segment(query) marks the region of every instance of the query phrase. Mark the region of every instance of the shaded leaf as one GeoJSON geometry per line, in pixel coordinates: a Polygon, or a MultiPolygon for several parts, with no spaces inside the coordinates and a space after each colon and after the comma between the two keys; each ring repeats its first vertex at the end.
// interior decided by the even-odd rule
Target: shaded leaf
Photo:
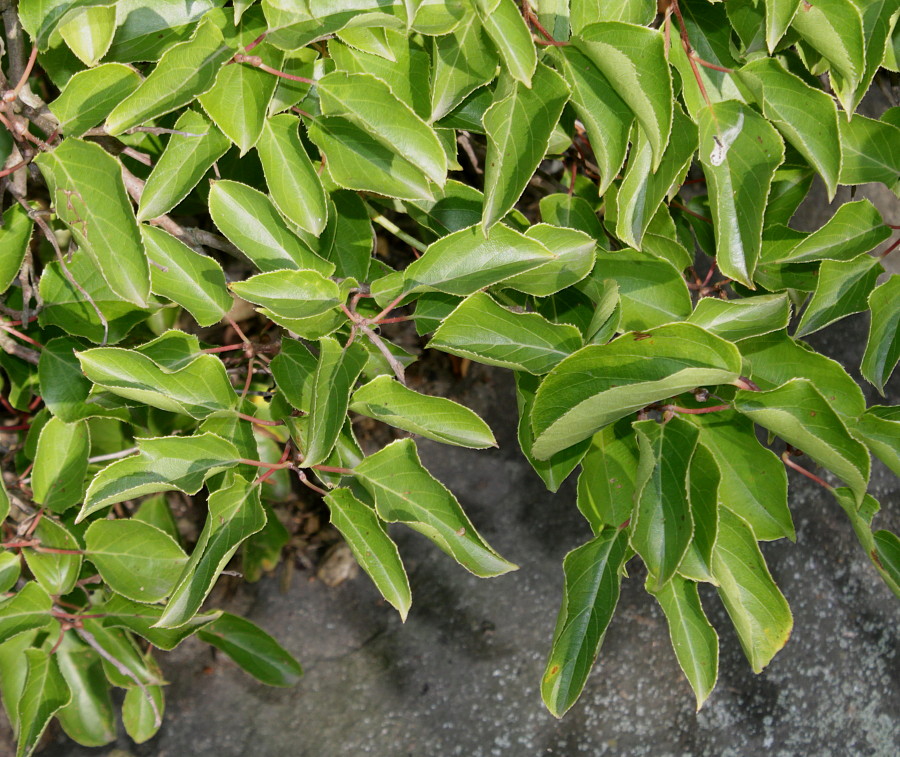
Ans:
{"type": "Polygon", "coordinates": [[[639,456],[638,443],[631,423],[624,419],[619,422],[607,426],[594,434],[587,452],[583,459],[577,487],[577,507],[588,521],[595,534],[599,534],[605,526],[622,526],[631,518],[635,503],[639,456]]]}
{"type": "Polygon", "coordinates": [[[158,685],[146,686],[144,691],[136,687],[129,688],[126,692],[122,707],[122,719],[127,735],[136,743],[143,743],[153,737],[158,731],[161,724],[158,719],[163,716],[165,703],[163,688],[158,685]],[[152,696],[153,704],[147,698],[152,696]]]}
{"type": "Polygon", "coordinates": [[[64,633],[55,655],[60,672],[73,694],[72,700],[55,715],[67,735],[82,746],[102,746],[116,740],[116,723],[107,680],[98,654],[72,633],[64,633]]]}
{"type": "Polygon", "coordinates": [[[12,597],[0,603],[0,644],[22,633],[47,626],[51,621],[52,600],[46,590],[35,581],[29,581],[12,597]]]}
{"type": "Polygon", "coordinates": [[[2,226],[0,226],[0,247],[3,251],[0,261],[0,293],[5,292],[17,276],[24,260],[33,229],[33,222],[24,208],[17,204],[13,204],[2,214],[2,226]]]}
{"type": "Polygon", "coordinates": [[[51,719],[57,711],[71,701],[72,694],[60,671],[56,657],[41,649],[32,648],[24,650],[27,672],[21,696],[17,703],[17,713],[18,727],[16,757],[23,757],[32,754],[51,719]]]}
{"type": "Polygon", "coordinates": [[[900,359],[900,275],[895,274],[871,292],[868,299],[868,305],[871,310],[871,321],[865,350],[860,368],[862,375],[884,395],[884,387],[900,359]]]}
{"type": "Polygon", "coordinates": [[[799,337],[808,335],[848,315],[866,310],[868,306],[868,299],[874,288],[877,278],[884,270],[877,258],[864,254],[850,261],[838,261],[826,260],[821,265],[816,289],[803,314],[794,335],[799,337]]]}

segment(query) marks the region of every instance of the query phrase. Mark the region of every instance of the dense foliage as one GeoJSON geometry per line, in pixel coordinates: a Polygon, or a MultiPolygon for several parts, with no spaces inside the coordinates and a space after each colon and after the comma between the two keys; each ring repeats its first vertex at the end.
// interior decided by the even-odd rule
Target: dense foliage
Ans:
{"type": "Polygon", "coordinates": [[[698,583],[715,585],[754,671],[761,671],[789,638],[792,614],[767,569],[758,541],[794,538],[785,465],[819,482],[844,510],[876,572],[900,593],[900,539],[871,525],[880,505],[867,491],[872,453],[900,475],[900,407],[866,405],[861,389],[840,365],[809,348],[801,339],[854,312],[872,311],[861,374],[881,393],[900,356],[900,275],[887,276],[874,250],[893,234],[868,200],[849,201],[813,233],[789,225],[815,179],[832,198],[839,186],[879,182],[900,193],[900,106],[875,119],[854,113],[872,83],[897,71],[899,0],[523,0],[0,0],[5,42],[0,81],[0,337],[3,392],[0,583],[0,690],[22,754],[31,754],[52,717],[80,744],[102,745],[116,736],[111,687],[124,689],[124,727],[137,742],[151,738],[163,720],[163,679],[153,655],[197,634],[267,684],[292,685],[301,668],[272,638],[248,621],[203,605],[237,551],[248,578],[275,562],[289,535],[272,510],[294,485],[325,501],[332,521],[383,596],[405,618],[411,603],[409,583],[388,523],[416,529],[473,574],[491,578],[516,568],[482,538],[455,498],[418,460],[415,436],[475,449],[496,444],[490,428],[471,409],[406,385],[426,336],[428,349],[514,371],[522,452],[552,492],[579,467],[577,504],[594,535],[564,559],[565,592],[541,688],[548,709],[560,716],[577,700],[599,650],[630,560],[644,563],[647,590],[666,613],[674,650],[701,706],[717,681],[718,639],[701,606],[698,583]],[[399,430],[395,441],[365,456],[350,421],[363,415],[399,430]],[[206,514],[203,529],[187,545],[171,512],[189,499],[206,514]]]}

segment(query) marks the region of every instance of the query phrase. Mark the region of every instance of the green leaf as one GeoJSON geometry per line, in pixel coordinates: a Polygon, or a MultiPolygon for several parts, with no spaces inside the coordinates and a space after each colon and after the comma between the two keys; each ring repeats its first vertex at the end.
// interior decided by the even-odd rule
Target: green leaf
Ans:
{"type": "Polygon", "coordinates": [[[863,253],[851,261],[838,261],[826,260],[821,265],[816,289],[804,312],[795,332],[796,337],[806,336],[850,314],[860,312],[868,308],[868,298],[875,287],[876,279],[884,270],[878,259],[863,253]]]}
{"type": "Polygon", "coordinates": [[[716,103],[701,111],[699,123],[700,139],[700,158],[709,185],[710,203],[716,242],[716,259],[721,273],[752,289],[754,272],[761,250],[763,220],[767,196],[776,170],[784,158],[784,147],[780,135],[768,121],[743,104],[732,101],[716,103]]]}
{"type": "MultiPolygon", "coordinates": [[[[807,84],[801,79],[783,68],[780,62],[772,58],[761,58],[748,63],[736,73],[740,81],[751,90],[765,117],[780,131],[783,136],[815,169],[824,180],[830,201],[834,198],[841,168],[841,156],[837,109],[834,100],[826,93],[807,84]]],[[[798,0],[787,0],[796,7],[798,0]]]]}
{"type": "Polygon", "coordinates": [[[840,417],[810,380],[797,378],[790,381],[778,388],[764,392],[741,390],[735,396],[734,405],[735,409],[805,453],[816,462],[831,471],[847,484],[861,503],[866,490],[870,469],[870,460],[866,448],[851,436],[840,417]]]}
{"type": "Polygon", "coordinates": [[[193,495],[200,489],[207,478],[239,463],[239,455],[234,445],[210,433],[205,433],[187,437],[168,437],[138,440],[139,453],[114,462],[99,471],[89,486],[84,504],[76,522],[109,505],[146,494],[177,490],[193,495]]]}
{"type": "Polygon", "coordinates": [[[627,151],[629,133],[635,118],[633,113],[592,60],[574,46],[559,48],[557,60],[562,73],[571,91],[571,104],[580,121],[584,124],[600,173],[600,180],[598,184],[598,194],[603,195],[621,168],[627,151]]]}
{"type": "Polygon", "coordinates": [[[518,274],[503,281],[502,286],[540,297],[545,297],[560,291],[585,278],[594,266],[595,260],[596,241],[582,231],[541,223],[528,228],[525,235],[540,242],[556,256],[556,258],[534,269],[518,274]]]}
{"type": "Polygon", "coordinates": [[[522,371],[514,372],[518,415],[517,436],[520,448],[527,461],[542,480],[549,491],[556,492],[564,481],[579,464],[587,451],[590,441],[586,440],[551,456],[546,460],[538,460],[532,455],[533,435],[530,423],[531,410],[539,383],[538,377],[522,371]]]}
{"type": "Polygon", "coordinates": [[[65,680],[60,672],[56,657],[41,649],[32,649],[24,650],[27,672],[21,696],[17,704],[17,713],[18,727],[16,757],[25,757],[33,753],[43,733],[53,716],[72,700],[72,694],[65,680]]]}
{"type": "Polygon", "coordinates": [[[533,451],[536,457],[543,459],[591,435],[605,426],[650,404],[701,386],[731,383],[740,375],[741,363],[739,354],[734,346],[691,324],[671,324],[643,333],[627,333],[607,345],[588,345],[564,360],[546,377],[537,393],[531,419],[536,438],[533,451]]]}
{"type": "Polygon", "coordinates": [[[896,183],[900,174],[900,152],[896,148],[900,135],[900,128],[887,122],[866,118],[860,115],[854,115],[850,121],[839,119],[841,146],[843,159],[840,177],[840,184],[853,185],[879,181],[890,187],[896,183]]]}
{"type": "MultiPolygon", "coordinates": [[[[21,574],[21,561],[18,554],[12,551],[2,551],[0,554],[0,592],[5,593],[9,592],[17,583],[21,574]]],[[[3,515],[3,521],[8,513],[8,503],[6,508],[0,507],[0,515],[3,515]],[[5,508],[7,510],[6,514],[2,513],[5,508]]],[[[4,489],[0,496],[8,498],[4,489]]]]}
{"type": "Polygon", "coordinates": [[[713,572],[718,583],[717,590],[736,630],[745,654],[755,673],[761,672],[788,640],[793,626],[793,620],[788,604],[773,580],[749,526],[737,516],[723,508],[720,512],[719,530],[713,556],[713,572]]]}
{"type": "Polygon", "coordinates": [[[323,463],[334,447],[347,413],[350,394],[361,372],[366,360],[365,351],[356,343],[344,348],[335,338],[325,337],[319,340],[320,353],[312,384],[307,443],[304,450],[304,467],[323,463]]]}
{"type": "Polygon", "coordinates": [[[582,29],[579,37],[573,38],[573,42],[594,64],[608,81],[618,95],[633,112],[651,145],[652,153],[652,170],[656,170],[660,164],[672,128],[673,100],[672,83],[665,51],[666,44],[662,32],[647,27],[619,22],[609,21],[589,25],[582,29]]]}
{"type": "Polygon", "coordinates": [[[94,383],[119,396],[172,412],[183,413],[200,420],[217,411],[234,409],[239,398],[228,377],[223,363],[216,355],[201,354],[182,367],[172,368],[161,365],[142,353],[126,349],[101,347],[77,353],[84,374],[94,383]]]}
{"type": "Polygon", "coordinates": [[[329,215],[329,224],[334,224],[334,235],[331,247],[326,251],[319,250],[321,254],[336,266],[335,275],[341,277],[350,277],[362,281],[369,281],[369,272],[375,241],[375,236],[366,205],[358,193],[343,190],[332,192],[329,215]]]}
{"type": "Polygon", "coordinates": [[[286,318],[304,318],[322,314],[341,304],[341,293],[337,284],[313,270],[278,270],[256,275],[244,281],[231,283],[231,289],[242,298],[262,306],[279,316],[286,318]]]}
{"type": "Polygon", "coordinates": [[[189,560],[173,584],[166,608],[153,627],[176,628],[189,622],[197,614],[216,581],[242,542],[265,526],[266,518],[259,496],[260,489],[239,475],[235,475],[231,484],[212,493],[207,502],[209,513],[202,532],[189,560]]]}
{"type": "Polygon", "coordinates": [[[793,541],[796,535],[787,501],[787,478],[782,461],[756,439],[753,422],[732,411],[690,416],[692,420],[700,426],[702,443],[711,453],[721,473],[719,496],[722,505],[741,517],[753,530],[757,540],[768,541],[786,537],[793,541]]]}
{"type": "Polygon", "coordinates": [[[896,594],[900,585],[900,537],[888,530],[878,530],[873,535],[873,540],[878,561],[883,571],[890,579],[890,585],[896,594]]]}
{"type": "Polygon", "coordinates": [[[285,687],[295,685],[302,673],[302,669],[298,662],[270,636],[257,626],[248,620],[224,612],[221,617],[198,632],[198,637],[203,641],[212,645],[227,655],[243,669],[258,680],[268,685],[285,687]]]}
{"type": "Polygon", "coordinates": [[[136,220],[122,179],[121,164],[97,144],[68,137],[53,151],[41,153],[35,160],[48,183],[55,212],[71,231],[74,239],[97,266],[111,289],[122,298],[140,307],[146,307],[150,289],[149,269],[136,220]]]}
{"type": "Polygon", "coordinates": [[[471,92],[492,80],[496,73],[499,57],[478,17],[470,14],[451,34],[436,37],[434,41],[434,65],[432,75],[430,123],[440,119],[462,102],[471,92]]]}
{"type": "Polygon", "coordinates": [[[222,180],[213,183],[209,196],[209,210],[213,221],[220,231],[242,251],[256,267],[265,272],[292,268],[313,270],[325,276],[330,276],[334,271],[334,266],[317,255],[290,231],[270,199],[259,191],[238,182],[222,180]]]}
{"type": "Polygon", "coordinates": [[[783,293],[728,301],[706,296],[699,300],[694,311],[687,320],[726,340],[735,341],[765,334],[786,328],[791,314],[790,302],[787,295],[783,293]]]}
{"type": "Polygon", "coordinates": [[[718,672],[718,635],[708,620],[702,607],[696,583],[676,575],[656,591],[650,588],[648,579],[648,590],[652,590],[666,617],[671,641],[680,666],[694,691],[699,710],[714,688],[718,672]]]}
{"type": "Polygon", "coordinates": [[[399,613],[404,623],[411,604],[411,596],[408,578],[395,543],[391,539],[373,509],[359,501],[349,489],[339,488],[328,493],[325,500],[329,507],[331,524],[343,535],[360,565],[370,577],[382,595],[399,613]]]}
{"type": "Polygon", "coordinates": [[[766,32],[766,44],[770,53],[774,52],[778,44],[790,25],[801,4],[800,0],[765,0],[766,32]]]}
{"type": "Polygon", "coordinates": [[[900,476],[900,417],[896,406],[872,406],[861,416],[856,424],[851,427],[854,435],[864,441],[876,456],[896,474],[900,476]]]}
{"type": "Polygon", "coordinates": [[[165,149],[150,173],[140,199],[137,215],[138,220],[145,221],[165,214],[185,198],[217,160],[223,156],[230,146],[229,140],[203,115],[188,108],[177,120],[174,127],[178,132],[170,137],[165,149]]]}
{"type": "Polygon", "coordinates": [[[433,129],[420,119],[411,108],[397,99],[384,82],[368,74],[350,74],[343,72],[333,72],[319,80],[317,86],[323,115],[343,117],[353,122],[381,144],[397,153],[419,169],[432,181],[441,187],[446,180],[447,166],[446,155],[433,129]]]}
{"type": "Polygon", "coordinates": [[[220,321],[233,305],[233,299],[229,296],[222,268],[214,259],[196,252],[177,239],[158,227],[142,225],[141,231],[148,258],[156,264],[150,267],[151,289],[155,294],[171,300],[187,310],[201,326],[210,326],[220,321]]]}
{"type": "Polygon", "coordinates": [[[292,339],[284,339],[279,353],[272,361],[270,365],[271,371],[280,390],[291,405],[302,412],[308,414],[312,403],[313,381],[317,365],[317,360],[307,348],[299,341],[292,339]]]}
{"type": "Polygon", "coordinates": [[[23,0],[19,5],[18,12],[20,23],[33,39],[36,46],[41,50],[45,50],[49,47],[51,35],[64,24],[80,15],[87,9],[94,7],[110,6],[114,4],[114,0],[23,0]]]}
{"type": "Polygon", "coordinates": [[[154,627],[164,611],[164,606],[143,604],[132,601],[114,593],[105,603],[99,606],[98,611],[103,613],[103,627],[129,629],[160,649],[168,651],[174,648],[201,628],[219,617],[222,612],[216,611],[196,615],[186,623],[175,629],[154,627]]]}
{"type": "Polygon", "coordinates": [[[605,526],[621,527],[631,517],[635,502],[639,455],[637,440],[630,421],[623,420],[607,426],[593,435],[589,448],[582,461],[582,467],[577,486],[577,507],[588,521],[595,534],[599,534],[605,526]]]}
{"type": "Polygon", "coordinates": [[[573,325],[552,323],[537,313],[515,313],[499,305],[487,293],[479,292],[468,297],[445,319],[427,346],[484,363],[540,375],[546,373],[583,344],[581,334],[573,325]]]}
{"type": "Polygon", "coordinates": [[[18,274],[26,255],[33,228],[33,222],[24,208],[17,204],[13,204],[2,214],[2,226],[0,226],[0,247],[3,251],[0,261],[0,293],[6,292],[18,274]]]}
{"type": "Polygon", "coordinates": [[[565,581],[564,593],[551,648],[541,685],[542,698],[551,714],[559,718],[574,704],[583,689],[588,676],[595,661],[618,600],[621,581],[620,571],[623,567],[628,550],[627,531],[607,526],[596,538],[567,554],[563,562],[565,581]]]}
{"type": "MultiPolygon", "coordinates": [[[[235,63],[221,68],[211,89],[198,97],[199,102],[215,124],[238,147],[241,157],[257,143],[264,126],[268,107],[277,86],[278,78],[257,67],[240,63],[235,63]]],[[[284,53],[264,42],[253,49],[253,55],[260,57],[264,65],[276,70],[281,68],[284,53]]]]}
{"type": "Polygon", "coordinates": [[[158,64],[134,92],[119,103],[109,116],[106,123],[107,131],[114,136],[190,103],[196,97],[211,89],[221,68],[233,54],[231,46],[210,18],[205,18],[197,27],[191,39],[176,45],[164,53],[158,64]]]}
{"type": "Polygon", "coordinates": [[[161,601],[172,592],[188,558],[172,537],[156,527],[140,521],[126,519],[122,520],[98,520],[92,523],[85,533],[86,556],[96,567],[101,576],[111,589],[125,597],[136,601],[149,603],[161,601]]]}
{"type": "Polygon", "coordinates": [[[57,719],[67,735],[82,746],[103,746],[115,740],[116,736],[115,716],[108,683],[98,654],[72,633],[64,633],[55,655],[60,672],[74,695],[70,703],[57,712],[57,719]]]}
{"type": "Polygon", "coordinates": [[[141,81],[139,74],[130,67],[117,63],[106,63],[73,75],[60,94],[49,106],[52,113],[58,119],[60,131],[68,136],[77,136],[103,122],[116,105],[133,92],[139,85],[141,81]]]}
{"type": "Polygon", "coordinates": [[[716,583],[712,573],[712,556],[718,528],[718,514],[722,476],[719,465],[709,448],[703,444],[701,435],[701,441],[697,446],[692,457],[688,477],[688,494],[694,527],[691,542],[678,568],[678,573],[681,577],[696,581],[716,583]]]}
{"type": "Polygon", "coordinates": [[[513,0],[474,0],[475,9],[484,28],[498,50],[506,69],[512,77],[521,82],[527,87],[535,86],[533,79],[537,64],[537,55],[530,31],[513,0]]]}
{"type": "Polygon", "coordinates": [[[763,257],[767,262],[782,263],[800,263],[825,260],[847,261],[856,258],[862,253],[870,251],[890,236],[890,228],[885,225],[879,212],[867,198],[854,202],[848,202],[840,206],[832,217],[821,227],[810,234],[804,236],[795,244],[775,255],[766,254],[764,245],[763,257]]]}
{"type": "Polygon", "coordinates": [[[134,687],[127,689],[122,706],[122,719],[127,735],[137,744],[143,743],[153,737],[158,731],[161,725],[159,721],[164,711],[164,693],[162,687],[158,685],[149,685],[143,692],[140,688],[134,687]],[[148,697],[152,697],[153,705],[149,702],[148,697]]]}
{"type": "Polygon", "coordinates": [[[683,277],[675,266],[648,253],[627,249],[611,252],[600,251],[597,255],[597,264],[594,275],[603,280],[612,279],[617,283],[622,313],[621,328],[625,330],[648,329],[676,321],[686,320],[691,312],[691,296],[683,277]]]}
{"type": "Polygon", "coordinates": [[[652,591],[658,591],[675,573],[691,542],[693,527],[688,491],[688,470],[700,434],[694,425],[677,417],[664,424],[648,420],[634,423],[640,454],[635,480],[635,512],[631,527],[630,543],[642,558],[655,582],[652,591]]]}
{"type": "Polygon", "coordinates": [[[414,442],[409,438],[392,442],[374,455],[367,457],[354,468],[354,474],[375,501],[376,512],[381,519],[388,522],[401,522],[423,534],[470,572],[481,577],[493,577],[515,570],[516,566],[499,556],[480,536],[454,496],[421,465],[414,442]]]}
{"type": "Polygon", "coordinates": [[[257,148],[264,170],[268,187],[276,207],[290,220],[301,228],[317,236],[325,229],[328,212],[327,199],[319,177],[300,140],[298,132],[299,119],[283,113],[265,121],[257,148]]]}
{"type": "Polygon", "coordinates": [[[603,227],[590,203],[582,197],[560,193],[554,193],[542,197],[539,203],[541,218],[546,224],[574,229],[584,232],[593,238],[596,244],[607,250],[608,245],[603,227]]]}
{"type": "Polygon", "coordinates": [[[82,420],[69,424],[57,418],[52,418],[41,428],[32,473],[33,500],[56,513],[63,512],[72,505],[81,502],[85,489],[85,483],[90,447],[90,436],[86,421],[82,420]]]}
{"type": "Polygon", "coordinates": [[[96,66],[111,45],[116,27],[116,7],[96,5],[82,9],[80,13],[70,15],[57,29],[71,51],[88,67],[96,66]]]}
{"type": "Polygon", "coordinates": [[[102,655],[104,671],[110,684],[120,688],[130,688],[137,685],[144,690],[150,685],[159,685],[164,683],[161,672],[150,654],[142,653],[132,635],[119,628],[104,626],[99,618],[85,618],[82,637],[86,639],[90,638],[92,647],[104,650],[102,655]],[[116,659],[117,664],[111,664],[110,658],[116,659]]]}
{"type": "Polygon", "coordinates": [[[868,305],[871,310],[871,321],[865,351],[860,368],[862,375],[884,396],[884,387],[900,359],[900,275],[894,274],[882,284],[873,290],[868,299],[868,305]]]}
{"type": "Polygon", "coordinates": [[[64,550],[63,552],[40,551],[29,548],[22,551],[30,571],[41,586],[51,595],[64,595],[73,590],[82,565],[82,558],[78,541],[63,525],[49,517],[43,517],[34,532],[34,537],[39,540],[41,546],[49,549],[64,550]]]}
{"type": "Polygon", "coordinates": [[[556,126],[569,95],[567,84],[555,71],[541,64],[535,72],[532,84],[517,82],[504,91],[505,96],[498,98],[484,114],[483,123],[488,140],[485,175],[485,198],[482,221],[485,230],[489,230],[511,210],[522,194],[548,148],[553,130],[556,126]]]}
{"type": "Polygon", "coordinates": [[[449,399],[420,394],[404,386],[389,376],[383,375],[356,390],[351,399],[349,409],[401,429],[447,444],[472,448],[485,448],[497,445],[489,426],[473,411],[449,399]]]}
{"type": "Polygon", "coordinates": [[[22,633],[47,626],[51,621],[52,600],[46,590],[35,581],[28,581],[12,598],[4,600],[0,606],[0,644],[22,633]]]}

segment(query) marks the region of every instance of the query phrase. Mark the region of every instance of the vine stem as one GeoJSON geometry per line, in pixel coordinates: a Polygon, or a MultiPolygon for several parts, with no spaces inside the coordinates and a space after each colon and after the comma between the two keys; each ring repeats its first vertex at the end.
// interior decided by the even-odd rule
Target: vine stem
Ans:
{"type": "Polygon", "coordinates": [[[832,486],[819,477],[793,461],[791,458],[791,452],[787,450],[782,454],[781,458],[785,465],[801,474],[830,491],[834,490],[832,486]]]}
{"type": "Polygon", "coordinates": [[[316,81],[309,78],[286,73],[273,68],[264,63],[260,56],[248,55],[244,53],[238,53],[233,56],[233,60],[237,63],[244,63],[250,65],[277,77],[311,85],[315,85],[316,81]]]}
{"type": "Polygon", "coordinates": [[[687,408],[671,404],[662,406],[661,410],[682,414],[692,414],[694,415],[718,412],[731,409],[731,406],[727,404],[700,408],[687,408]]]}
{"type": "Polygon", "coordinates": [[[240,418],[254,424],[268,427],[284,425],[282,421],[273,421],[257,418],[254,416],[239,412],[235,414],[240,418]]]}

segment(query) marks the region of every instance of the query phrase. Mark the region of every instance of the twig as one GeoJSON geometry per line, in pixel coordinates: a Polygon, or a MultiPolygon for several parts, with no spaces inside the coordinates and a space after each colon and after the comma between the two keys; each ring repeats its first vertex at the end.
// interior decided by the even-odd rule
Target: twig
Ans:
{"type": "Polygon", "coordinates": [[[111,453],[89,457],[87,461],[89,463],[97,463],[120,459],[131,455],[139,451],[137,446],[111,453]]]}
{"type": "Polygon", "coordinates": [[[237,63],[244,63],[250,65],[268,73],[278,77],[311,85],[315,85],[316,81],[309,78],[286,73],[273,68],[264,63],[260,56],[249,55],[242,53],[236,53],[233,57],[233,61],[237,63]]]}
{"type": "Polygon", "coordinates": [[[422,253],[426,252],[427,245],[401,229],[395,224],[381,214],[375,214],[371,216],[374,222],[410,246],[422,253]]]}
{"type": "Polygon", "coordinates": [[[830,491],[834,488],[822,479],[796,463],[791,458],[791,450],[786,450],[781,457],[785,465],[817,483],[830,491]]]}

